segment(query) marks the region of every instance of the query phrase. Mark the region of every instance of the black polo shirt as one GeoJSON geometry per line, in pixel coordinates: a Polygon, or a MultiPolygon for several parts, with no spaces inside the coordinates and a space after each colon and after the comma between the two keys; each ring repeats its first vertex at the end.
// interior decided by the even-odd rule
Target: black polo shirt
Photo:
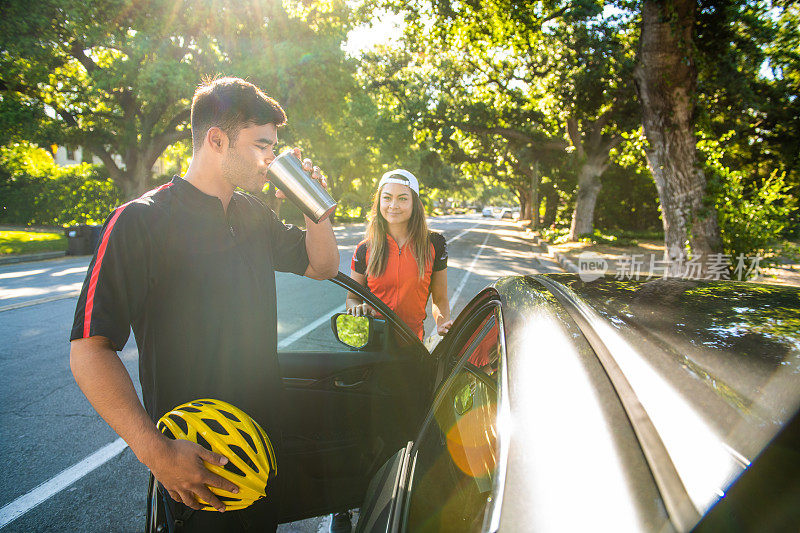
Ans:
{"type": "Polygon", "coordinates": [[[252,195],[235,192],[225,213],[219,198],[208,196],[178,176],[169,183],[115,210],[107,219],[77,305],[71,340],[98,335],[110,338],[115,350],[123,349],[132,326],[139,352],[139,371],[146,410],[154,420],[181,403],[205,397],[228,401],[251,415],[269,431],[277,411],[281,384],[277,356],[277,336],[275,270],[303,274],[308,266],[304,230],[282,224],[273,211],[252,195]]]}

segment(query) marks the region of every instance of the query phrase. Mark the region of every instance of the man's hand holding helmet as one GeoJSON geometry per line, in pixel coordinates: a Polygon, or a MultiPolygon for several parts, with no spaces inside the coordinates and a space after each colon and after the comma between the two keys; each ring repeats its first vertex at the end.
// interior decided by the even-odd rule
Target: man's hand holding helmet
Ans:
{"type": "Polygon", "coordinates": [[[154,476],[166,489],[174,500],[197,510],[204,506],[197,499],[201,499],[222,513],[226,507],[208,487],[216,487],[236,494],[240,491],[235,484],[212,472],[205,466],[204,462],[214,465],[224,466],[229,461],[226,457],[207,450],[195,443],[187,440],[172,440],[162,436],[161,444],[148,465],[154,476]]]}

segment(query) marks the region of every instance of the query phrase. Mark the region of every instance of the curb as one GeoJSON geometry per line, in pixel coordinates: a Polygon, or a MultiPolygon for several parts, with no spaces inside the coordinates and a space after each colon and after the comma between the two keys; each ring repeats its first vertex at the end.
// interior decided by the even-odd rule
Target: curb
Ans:
{"type": "MultiPolygon", "coordinates": [[[[565,271],[577,273],[578,269],[572,262],[568,260],[561,254],[552,249],[548,242],[544,240],[538,235],[537,231],[532,229],[528,226],[519,221],[514,221],[514,225],[523,233],[525,237],[531,240],[532,245],[537,246],[545,246],[546,250],[545,255],[554,259],[565,271]]],[[[542,252],[534,252],[539,254],[542,252]]]]}
{"type": "Polygon", "coordinates": [[[17,263],[37,261],[56,258],[65,257],[67,252],[61,251],[59,252],[45,252],[34,254],[27,254],[4,257],[0,257],[0,265],[12,264],[17,263]]]}
{"type": "Polygon", "coordinates": [[[549,244],[549,242],[534,234],[534,242],[538,245],[542,245],[546,247],[547,253],[548,256],[553,257],[567,272],[579,274],[579,270],[576,264],[572,261],[563,253],[556,251],[555,247],[549,244]]]}

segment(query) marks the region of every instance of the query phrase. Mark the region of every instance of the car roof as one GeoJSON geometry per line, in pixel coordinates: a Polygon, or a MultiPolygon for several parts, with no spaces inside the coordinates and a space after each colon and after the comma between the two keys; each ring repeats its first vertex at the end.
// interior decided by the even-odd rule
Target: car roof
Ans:
{"type": "Polygon", "coordinates": [[[577,275],[562,275],[506,277],[493,284],[501,299],[507,350],[507,391],[501,391],[501,401],[510,406],[511,435],[500,529],[563,530],[612,527],[640,530],[692,528],[796,412],[800,402],[800,291],[794,288],[725,281],[715,282],[669,279],[622,281],[607,277],[584,283],[577,275]]]}

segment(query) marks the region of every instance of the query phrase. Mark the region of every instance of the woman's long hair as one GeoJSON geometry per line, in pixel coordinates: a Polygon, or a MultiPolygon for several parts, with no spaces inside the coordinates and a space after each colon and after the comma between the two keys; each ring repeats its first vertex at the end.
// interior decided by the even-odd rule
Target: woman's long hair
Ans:
{"type": "MultiPolygon", "coordinates": [[[[369,254],[366,272],[368,277],[378,277],[384,273],[388,260],[388,252],[387,243],[388,223],[380,211],[380,197],[383,186],[376,191],[368,219],[366,237],[369,254]]],[[[423,205],[417,193],[411,190],[412,198],[412,215],[407,223],[409,232],[408,242],[418,267],[418,275],[420,279],[424,276],[426,264],[432,260],[429,242],[428,229],[423,205]]]]}

